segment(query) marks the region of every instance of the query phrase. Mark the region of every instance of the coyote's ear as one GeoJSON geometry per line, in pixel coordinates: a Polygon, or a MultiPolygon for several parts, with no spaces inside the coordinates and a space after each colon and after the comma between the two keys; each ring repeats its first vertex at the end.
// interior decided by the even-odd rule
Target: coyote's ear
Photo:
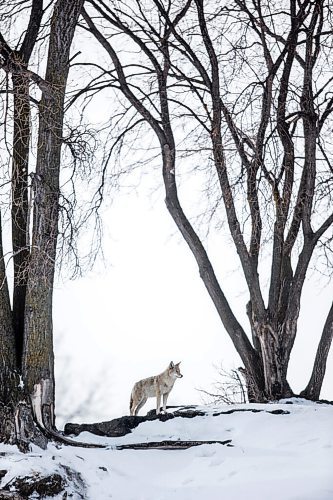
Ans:
{"type": "Polygon", "coordinates": [[[169,367],[171,369],[175,368],[174,367],[174,365],[173,361],[171,361],[169,367]]]}
{"type": "Polygon", "coordinates": [[[179,366],[181,362],[181,361],[177,363],[176,362],[176,366],[179,366]]]}

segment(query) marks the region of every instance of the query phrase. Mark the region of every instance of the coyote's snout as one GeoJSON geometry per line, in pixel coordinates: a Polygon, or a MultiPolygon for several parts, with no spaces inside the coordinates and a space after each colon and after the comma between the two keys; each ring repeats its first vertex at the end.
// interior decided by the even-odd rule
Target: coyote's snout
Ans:
{"type": "Polygon", "coordinates": [[[175,382],[176,378],[182,378],[183,376],[180,372],[179,366],[180,362],[175,364],[171,361],[167,369],[159,375],[154,376],[138,381],[134,386],[132,390],[130,404],[130,415],[137,415],[139,411],[146,402],[149,397],[157,397],[156,408],[156,414],[160,413],[161,394],[163,397],[163,411],[166,412],[166,405],[169,394],[171,391],[175,382]]]}

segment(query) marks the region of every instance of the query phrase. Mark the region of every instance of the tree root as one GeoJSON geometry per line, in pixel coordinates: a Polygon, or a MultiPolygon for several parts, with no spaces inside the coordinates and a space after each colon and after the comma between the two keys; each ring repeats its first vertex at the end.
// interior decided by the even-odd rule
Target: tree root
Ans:
{"type": "Polygon", "coordinates": [[[121,450],[127,449],[142,450],[150,449],[169,450],[176,450],[185,449],[206,444],[218,444],[225,445],[229,447],[233,447],[230,439],[222,441],[214,440],[205,441],[207,440],[194,441],[166,440],[158,442],[153,442],[139,443],[119,445],[110,448],[112,449],[121,450]]]}

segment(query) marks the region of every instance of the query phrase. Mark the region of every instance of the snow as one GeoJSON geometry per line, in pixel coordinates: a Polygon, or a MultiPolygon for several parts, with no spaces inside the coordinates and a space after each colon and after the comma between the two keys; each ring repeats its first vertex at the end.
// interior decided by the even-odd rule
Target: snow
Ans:
{"type": "MultiPolygon", "coordinates": [[[[156,420],[142,423],[129,434],[118,438],[105,438],[82,432],[77,439],[81,441],[108,444],[108,449],[91,449],[50,444],[45,452],[35,447],[29,454],[21,455],[14,446],[0,445],[0,469],[9,470],[1,483],[1,488],[14,477],[27,475],[33,471],[48,474],[55,472],[63,473],[62,464],[79,472],[88,487],[84,497],[90,500],[201,500],[206,497],[212,500],[333,500],[333,405],[308,403],[304,400],[291,400],[293,404],[282,401],[276,404],[258,404],[198,407],[208,413],[203,417],[185,418],[178,417],[164,422],[156,420]],[[187,440],[232,440],[232,448],[220,444],[204,445],[183,450],[115,450],[115,445],[176,439],[187,440]],[[213,416],[219,411],[258,409],[262,412],[239,411],[213,416]],[[268,412],[279,409],[290,412],[289,414],[273,414],[268,412]]],[[[73,495],[74,499],[83,497],[73,495]]]]}

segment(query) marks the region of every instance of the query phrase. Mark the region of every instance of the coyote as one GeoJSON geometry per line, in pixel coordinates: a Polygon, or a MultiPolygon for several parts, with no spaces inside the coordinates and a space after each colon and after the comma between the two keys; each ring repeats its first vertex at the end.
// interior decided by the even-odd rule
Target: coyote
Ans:
{"type": "Polygon", "coordinates": [[[157,397],[156,408],[156,414],[160,413],[161,394],[163,397],[163,411],[166,412],[166,407],[167,399],[174,385],[176,378],[182,378],[183,376],[180,372],[179,366],[180,362],[175,364],[171,361],[167,369],[160,374],[138,381],[134,386],[132,390],[130,404],[130,415],[137,415],[139,411],[146,402],[149,397],[157,397]]]}

